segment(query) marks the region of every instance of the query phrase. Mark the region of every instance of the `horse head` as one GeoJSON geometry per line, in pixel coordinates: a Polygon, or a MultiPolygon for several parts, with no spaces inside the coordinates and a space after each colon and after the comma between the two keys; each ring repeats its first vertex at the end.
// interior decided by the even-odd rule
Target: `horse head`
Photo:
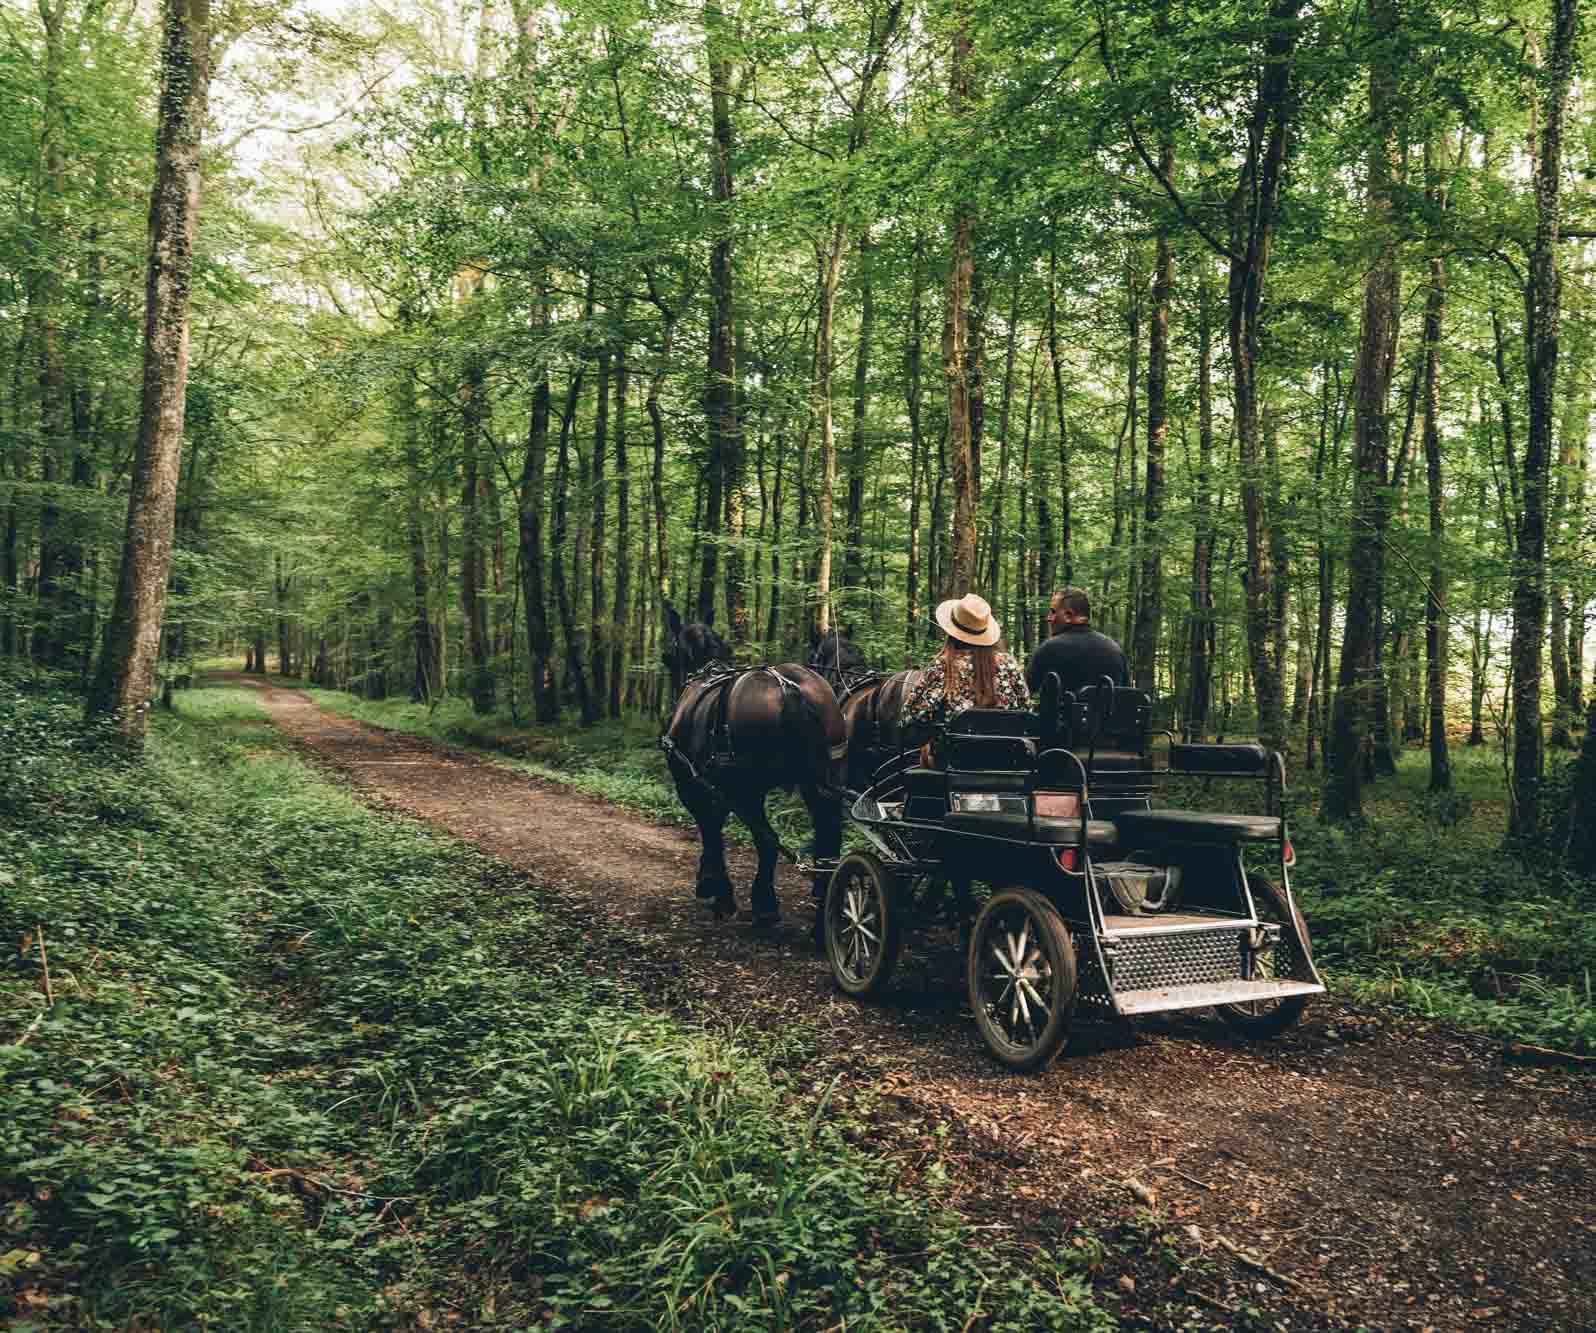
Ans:
{"type": "Polygon", "coordinates": [[[835,627],[823,635],[812,629],[810,636],[810,668],[825,677],[839,691],[849,675],[867,670],[868,664],[864,653],[851,639],[852,625],[845,628],[835,627]]]}
{"type": "Polygon", "coordinates": [[[664,605],[666,617],[666,630],[661,649],[662,662],[671,674],[674,692],[679,696],[684,680],[713,661],[731,662],[732,657],[729,646],[707,622],[684,623],[674,606],[668,600],[664,605]]]}

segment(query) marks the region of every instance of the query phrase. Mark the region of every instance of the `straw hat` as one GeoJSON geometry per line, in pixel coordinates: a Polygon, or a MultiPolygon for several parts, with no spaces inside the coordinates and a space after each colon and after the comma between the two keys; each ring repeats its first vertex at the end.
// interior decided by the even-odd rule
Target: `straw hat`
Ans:
{"type": "Polygon", "coordinates": [[[962,598],[953,598],[940,603],[935,614],[936,623],[951,637],[966,643],[978,646],[989,646],[997,643],[1001,636],[1001,626],[992,614],[989,604],[978,595],[970,594],[962,598]]]}

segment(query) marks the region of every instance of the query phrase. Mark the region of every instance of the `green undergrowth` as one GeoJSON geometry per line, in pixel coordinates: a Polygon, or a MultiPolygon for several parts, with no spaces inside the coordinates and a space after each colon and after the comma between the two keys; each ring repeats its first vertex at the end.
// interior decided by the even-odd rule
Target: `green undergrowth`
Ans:
{"type": "MultiPolygon", "coordinates": [[[[1488,747],[1453,750],[1454,792],[1440,797],[1427,792],[1428,765],[1422,752],[1402,752],[1397,773],[1366,788],[1368,819],[1355,829],[1323,825],[1317,817],[1319,775],[1293,771],[1290,809],[1299,857],[1293,880],[1332,988],[1350,997],[1390,1004],[1479,1031],[1581,1053],[1596,1049],[1596,887],[1549,867],[1547,858],[1502,849],[1505,814],[1500,753],[1488,747]]],[[[321,706],[366,722],[494,752],[518,766],[666,822],[690,823],[676,796],[655,742],[658,728],[647,720],[604,721],[589,729],[514,726],[507,714],[477,718],[465,699],[444,700],[434,709],[400,700],[368,701],[337,692],[312,690],[321,706]]],[[[1174,793],[1176,799],[1216,809],[1245,809],[1262,795],[1257,783],[1209,782],[1174,793]]],[[[798,801],[771,800],[779,831],[793,845],[808,837],[807,817],[798,801]]]]}
{"type": "Polygon", "coordinates": [[[421,826],[365,809],[282,747],[247,691],[204,689],[180,694],[176,717],[157,716],[143,763],[128,763],[80,726],[77,700],[0,684],[0,935],[9,941],[0,971],[0,1326],[19,1329],[726,1328],[1091,1328],[1108,1326],[1079,1267],[1087,1247],[997,1249],[855,1140],[852,1121],[831,1109],[821,1057],[800,1027],[772,1036],[695,1028],[647,1011],[634,993],[586,972],[581,938],[543,916],[536,893],[517,874],[421,826]]]}

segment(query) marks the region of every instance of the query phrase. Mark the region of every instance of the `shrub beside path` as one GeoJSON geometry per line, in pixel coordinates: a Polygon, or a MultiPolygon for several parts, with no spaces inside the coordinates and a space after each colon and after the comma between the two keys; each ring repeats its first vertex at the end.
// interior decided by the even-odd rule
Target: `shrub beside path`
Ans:
{"type": "MultiPolygon", "coordinates": [[[[923,1144],[922,1169],[948,1181],[961,1212],[1020,1244],[1086,1222],[1117,1238],[1121,1315],[1140,1326],[1177,1327],[1196,1309],[1217,1324],[1297,1327],[1596,1329],[1596,1077],[1503,1064],[1499,1044],[1422,1022],[1322,1001],[1287,1038],[1248,1047],[1208,1017],[1174,1017],[1130,1030],[1083,1022],[1056,1066],[1043,1076],[1012,1077],[987,1059],[964,1004],[959,942],[951,931],[912,938],[894,988],[876,1005],[859,1005],[836,994],[810,946],[808,888],[790,869],[779,875],[784,924],[769,934],[709,919],[692,897],[696,837],[446,746],[329,715],[297,691],[230,675],[260,691],[276,725],[372,800],[430,822],[527,872],[552,892],[550,908],[581,924],[591,949],[581,964],[633,984],[661,1006],[764,1027],[808,1023],[835,1055],[816,1079],[898,1154],[923,1144]]],[[[729,849],[741,900],[753,866],[745,850],[729,849]]]]}

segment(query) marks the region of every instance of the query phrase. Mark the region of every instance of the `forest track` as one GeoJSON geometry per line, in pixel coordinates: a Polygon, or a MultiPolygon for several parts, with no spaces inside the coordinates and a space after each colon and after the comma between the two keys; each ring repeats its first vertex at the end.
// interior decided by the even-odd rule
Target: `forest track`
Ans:
{"type": "MultiPolygon", "coordinates": [[[[1021,1242],[1056,1235],[1078,1221],[1132,1241],[1114,1267],[1137,1276],[1114,1289],[1128,1325],[1172,1329],[1200,1310],[1206,1324],[1239,1325],[1250,1305],[1281,1328],[1596,1329],[1596,1078],[1502,1064],[1499,1044],[1417,1021],[1321,1001],[1286,1038],[1246,1046],[1210,1017],[1172,1017],[1134,1030],[1082,1023],[1055,1068],[1041,1076],[1011,1076],[987,1057],[963,1002],[962,961],[951,931],[913,938],[895,984],[879,1003],[860,1005],[837,994],[809,944],[808,886],[790,869],[779,876],[784,924],[768,934],[710,920],[692,897],[697,837],[463,752],[324,713],[302,693],[241,675],[228,679],[258,689],[277,726],[375,802],[428,821],[521,869],[552,892],[551,908],[584,930],[588,968],[634,984],[657,1003],[773,1028],[796,1020],[819,1028],[844,1060],[836,1095],[867,1115],[878,1138],[944,1168],[961,1211],[1021,1242]],[[1179,1260],[1158,1257],[1158,1236],[1172,1236],[1179,1260]]],[[[744,902],[753,859],[733,848],[732,870],[744,902]]]]}

